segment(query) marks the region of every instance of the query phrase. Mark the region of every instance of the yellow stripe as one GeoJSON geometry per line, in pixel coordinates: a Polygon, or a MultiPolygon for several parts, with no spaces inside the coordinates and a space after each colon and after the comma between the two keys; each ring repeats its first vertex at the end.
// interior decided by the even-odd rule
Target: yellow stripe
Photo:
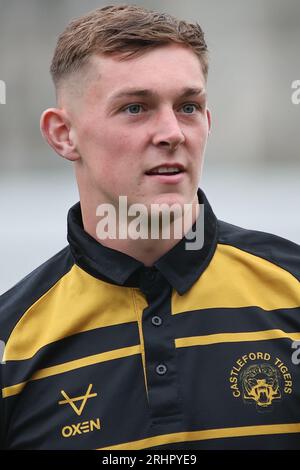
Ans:
{"type": "MultiPolygon", "coordinates": [[[[226,317],[226,308],[240,308],[254,306],[259,307],[267,311],[300,307],[300,282],[287,271],[273,263],[234,247],[225,245],[219,244],[213,257],[208,267],[187,293],[181,297],[175,290],[172,296],[172,314],[179,314],[185,312],[215,308],[224,309],[224,317],[226,317]]],[[[199,311],[199,317],[210,313],[199,311]]]]}
{"type": "Polygon", "coordinates": [[[122,287],[110,284],[95,278],[84,271],[76,265],[64,276],[26,311],[14,328],[7,342],[3,361],[31,359],[41,348],[54,342],[79,333],[99,328],[133,322],[137,322],[131,292],[132,288],[122,287]]]}
{"type": "Polygon", "coordinates": [[[236,427],[186,432],[176,433],[156,436],[144,439],[97,449],[98,450],[139,450],[156,446],[180,442],[203,441],[201,440],[228,438],[253,436],[264,435],[300,433],[300,423],[294,423],[290,424],[282,424],[270,425],[252,426],[236,427]]]}
{"type": "Polygon", "coordinates": [[[224,333],[190,337],[183,338],[179,338],[175,340],[175,344],[177,348],[184,347],[196,346],[200,346],[219,343],[238,342],[260,341],[276,339],[287,338],[292,340],[296,340],[300,339],[300,333],[287,333],[281,330],[273,329],[274,330],[269,330],[254,332],[232,333],[224,333]]]}
{"type": "MultiPolygon", "coordinates": [[[[131,347],[119,349],[75,360],[58,365],[38,370],[34,373],[29,381],[24,382],[4,388],[2,391],[3,398],[20,393],[28,382],[44,378],[66,372],[79,368],[84,367],[98,363],[138,354],[142,354],[141,345],[137,345],[131,347]]],[[[281,330],[274,329],[256,332],[236,333],[225,333],[175,339],[175,348],[197,346],[202,346],[211,344],[235,342],[259,341],[286,338],[293,340],[300,340],[300,333],[287,333],[281,330]]],[[[143,361],[144,374],[146,379],[146,369],[143,361]]],[[[147,391],[147,382],[146,389],[147,391]]]]}
{"type": "MultiPolygon", "coordinates": [[[[140,298],[135,304],[133,300],[132,288],[122,287],[106,283],[88,274],[75,264],[71,270],[31,306],[22,316],[13,330],[7,342],[3,361],[30,359],[43,347],[61,339],[86,331],[109,326],[140,321],[142,311],[136,312],[147,304],[140,298]]],[[[268,261],[233,247],[219,244],[211,263],[202,275],[183,297],[174,291],[172,297],[172,314],[178,314],[188,311],[215,308],[224,308],[224,317],[226,314],[226,308],[237,308],[251,306],[257,306],[267,311],[282,308],[294,308],[300,306],[300,292],[299,283],[290,273],[268,261]],[[232,281],[238,278],[238,285],[232,281]]],[[[199,312],[200,317],[208,312],[199,312]]]]}
{"type": "Polygon", "coordinates": [[[28,382],[45,378],[51,376],[71,371],[72,370],[92,365],[103,362],[133,355],[140,354],[141,350],[139,345],[129,347],[98,354],[75,360],[58,365],[38,370],[32,376],[29,381],[24,382],[11,386],[7,387],[2,390],[2,394],[3,398],[15,395],[21,392],[28,382]]]}

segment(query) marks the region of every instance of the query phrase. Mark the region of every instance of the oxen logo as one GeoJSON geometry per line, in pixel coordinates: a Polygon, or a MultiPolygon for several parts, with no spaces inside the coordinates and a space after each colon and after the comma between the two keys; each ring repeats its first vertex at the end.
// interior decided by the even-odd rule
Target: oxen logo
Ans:
{"type": "Polygon", "coordinates": [[[59,405],[69,404],[77,415],[80,416],[85,407],[86,404],[88,399],[92,398],[97,396],[97,393],[91,393],[92,388],[93,384],[89,384],[89,385],[85,394],[81,396],[70,398],[64,390],[61,390],[61,393],[65,399],[58,402],[59,405]],[[81,404],[79,408],[76,406],[75,402],[81,402],[81,404]]]}
{"type": "MultiPolygon", "coordinates": [[[[64,438],[68,438],[101,429],[101,424],[99,418],[95,418],[82,422],[76,423],[72,423],[63,427],[61,430],[61,433],[64,438]]],[[[59,405],[64,405],[69,404],[75,413],[80,417],[84,410],[88,400],[97,396],[97,393],[91,393],[92,391],[93,384],[89,384],[85,393],[79,396],[71,398],[64,390],[61,390],[61,394],[65,399],[58,402],[59,405]],[[75,403],[80,403],[79,408],[75,403]]]]}

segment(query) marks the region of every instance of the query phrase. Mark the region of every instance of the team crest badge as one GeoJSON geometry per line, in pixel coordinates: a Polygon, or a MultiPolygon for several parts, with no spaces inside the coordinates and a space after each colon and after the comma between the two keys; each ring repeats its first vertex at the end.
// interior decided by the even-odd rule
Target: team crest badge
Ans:
{"type": "Polygon", "coordinates": [[[252,352],[237,359],[237,360],[231,371],[229,380],[232,393],[234,397],[242,399],[245,404],[254,406],[258,412],[268,412],[272,411],[275,404],[281,402],[285,396],[292,393],[292,377],[288,368],[280,358],[271,356],[270,353],[252,352]]]}

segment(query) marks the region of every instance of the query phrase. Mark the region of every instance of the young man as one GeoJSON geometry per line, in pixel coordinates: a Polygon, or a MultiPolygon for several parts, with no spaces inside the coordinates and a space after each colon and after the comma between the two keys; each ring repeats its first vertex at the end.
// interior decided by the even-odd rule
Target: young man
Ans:
{"type": "Polygon", "coordinates": [[[81,201],[70,209],[68,217],[68,246],[0,298],[0,330],[5,352],[2,366],[1,443],[7,449],[300,449],[300,372],[296,340],[300,340],[300,248],[295,244],[270,234],[246,230],[217,220],[203,192],[198,187],[211,120],[206,100],[207,49],[201,27],[162,14],[131,6],[111,6],[96,10],[72,22],[59,38],[51,68],[57,94],[57,107],[45,110],[41,119],[41,129],[45,138],[58,154],[73,162],[81,201]],[[182,210],[182,214],[173,213],[168,228],[190,215],[179,240],[171,230],[168,237],[162,237],[164,216],[173,205],[182,210]],[[116,216],[113,236],[104,238],[104,225],[99,224],[104,209],[116,216]],[[144,230],[142,238],[130,227],[137,206],[143,209],[139,230],[144,230]],[[203,243],[187,246],[191,232],[198,234],[197,225],[203,230],[203,243]],[[158,237],[150,236],[155,217],[159,224],[158,237]],[[125,225],[120,208],[124,200],[126,196],[127,211],[125,225]]]}

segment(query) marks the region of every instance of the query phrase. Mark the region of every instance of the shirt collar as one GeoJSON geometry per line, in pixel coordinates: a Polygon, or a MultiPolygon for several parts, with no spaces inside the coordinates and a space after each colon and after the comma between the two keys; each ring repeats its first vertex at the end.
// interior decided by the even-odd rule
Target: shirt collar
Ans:
{"type": "MultiPolygon", "coordinates": [[[[135,273],[143,269],[148,269],[142,263],[128,255],[116,250],[104,246],[83,230],[80,201],[69,210],[68,217],[68,240],[72,254],[77,265],[95,277],[122,286],[138,286],[138,275],[135,279],[135,273]]],[[[217,243],[217,220],[203,191],[198,188],[198,197],[199,203],[204,205],[204,245],[199,249],[186,250],[186,243],[190,243],[185,236],[170,250],[154,263],[154,269],[159,270],[176,291],[182,296],[194,283],[198,279],[209,263],[215,251],[217,243]]],[[[191,228],[195,230],[196,224],[191,228]]]]}

